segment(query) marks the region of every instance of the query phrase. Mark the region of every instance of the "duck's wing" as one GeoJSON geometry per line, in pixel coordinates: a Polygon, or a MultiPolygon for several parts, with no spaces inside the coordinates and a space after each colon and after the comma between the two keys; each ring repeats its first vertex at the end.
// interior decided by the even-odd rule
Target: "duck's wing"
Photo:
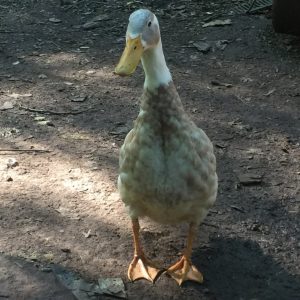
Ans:
{"type": "Polygon", "coordinates": [[[127,134],[123,144],[120,150],[119,159],[119,166],[121,167],[123,164],[126,154],[126,147],[131,143],[135,136],[135,130],[134,128],[130,130],[128,134],[127,134]]]}

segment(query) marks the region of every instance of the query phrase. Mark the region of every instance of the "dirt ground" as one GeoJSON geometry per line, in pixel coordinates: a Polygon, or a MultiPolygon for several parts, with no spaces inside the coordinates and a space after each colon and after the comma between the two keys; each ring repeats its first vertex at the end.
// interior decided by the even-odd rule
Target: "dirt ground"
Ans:
{"type": "MultiPolygon", "coordinates": [[[[121,277],[124,281],[129,299],[162,299],[281,300],[300,299],[300,203],[299,190],[300,168],[300,84],[300,38],[273,33],[269,11],[250,15],[240,15],[231,13],[242,1],[166,1],[144,1],[143,5],[137,1],[70,1],[0,0],[0,252],[0,299],[74,299],[70,292],[63,287],[45,267],[55,264],[77,273],[86,280],[95,281],[100,277],[121,277]],[[142,6],[150,8],[159,17],[166,58],[187,111],[198,126],[205,130],[214,144],[218,163],[219,191],[217,202],[199,231],[193,254],[194,262],[204,274],[205,280],[203,285],[188,283],[179,288],[173,280],[164,275],[153,285],[147,281],[129,282],[126,276],[127,268],[133,254],[130,222],[116,188],[118,169],[118,151],[138,112],[144,76],[141,67],[131,78],[121,78],[114,75],[113,70],[123,49],[128,16],[132,11],[142,6]],[[202,27],[203,23],[218,19],[232,20],[232,25],[217,27],[202,27]],[[192,43],[206,41],[213,47],[206,53],[200,52],[192,43]],[[95,28],[86,30],[81,26],[100,14],[100,20],[95,28]],[[3,151],[11,149],[32,151],[3,151]]],[[[166,266],[177,260],[184,246],[187,226],[168,227],[142,220],[142,240],[148,254],[166,266]]]]}

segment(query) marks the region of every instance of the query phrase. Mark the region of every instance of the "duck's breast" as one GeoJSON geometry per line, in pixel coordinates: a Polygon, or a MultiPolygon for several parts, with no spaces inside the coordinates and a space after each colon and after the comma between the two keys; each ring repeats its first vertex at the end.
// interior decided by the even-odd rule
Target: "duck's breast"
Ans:
{"type": "Polygon", "coordinates": [[[170,132],[166,135],[158,134],[151,124],[145,122],[135,127],[126,139],[120,154],[120,172],[118,184],[122,199],[129,208],[132,215],[146,215],[160,222],[171,223],[193,218],[202,218],[215,200],[217,187],[217,178],[215,170],[215,159],[211,143],[203,131],[192,124],[181,126],[181,130],[170,132]],[[193,127],[192,133],[187,129],[193,127]]]}

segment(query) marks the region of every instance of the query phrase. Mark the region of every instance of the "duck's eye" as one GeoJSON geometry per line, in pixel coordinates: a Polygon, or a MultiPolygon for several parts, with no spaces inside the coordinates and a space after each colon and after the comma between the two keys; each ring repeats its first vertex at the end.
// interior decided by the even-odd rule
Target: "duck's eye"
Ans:
{"type": "Polygon", "coordinates": [[[150,20],[148,23],[148,27],[150,27],[152,23],[150,20]]]}
{"type": "Polygon", "coordinates": [[[135,46],[134,49],[135,51],[137,48],[137,46],[135,46]]]}

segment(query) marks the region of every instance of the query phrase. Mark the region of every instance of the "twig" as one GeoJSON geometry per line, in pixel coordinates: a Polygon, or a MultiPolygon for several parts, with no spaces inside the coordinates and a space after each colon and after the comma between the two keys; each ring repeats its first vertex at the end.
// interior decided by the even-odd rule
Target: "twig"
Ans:
{"type": "Polygon", "coordinates": [[[36,149],[0,149],[0,152],[35,152],[44,153],[48,153],[52,152],[50,150],[36,149]]]}
{"type": "Polygon", "coordinates": [[[201,224],[212,227],[217,228],[219,228],[219,226],[217,225],[205,222],[202,222],[201,224]]]}
{"type": "Polygon", "coordinates": [[[19,33],[16,31],[2,30],[0,30],[0,33],[6,34],[15,33],[19,33]]]}
{"type": "Polygon", "coordinates": [[[103,291],[103,295],[106,295],[110,297],[120,299],[124,299],[124,297],[120,296],[116,295],[118,294],[114,294],[107,292],[103,291]]]}
{"type": "Polygon", "coordinates": [[[247,13],[249,13],[252,9],[254,5],[256,2],[256,0],[253,0],[250,6],[246,12],[247,13]]]}
{"type": "Polygon", "coordinates": [[[50,43],[54,45],[59,49],[61,49],[61,47],[59,45],[52,41],[49,41],[50,43]]]}
{"type": "Polygon", "coordinates": [[[89,109],[77,111],[56,111],[48,110],[36,109],[28,107],[26,107],[19,105],[19,108],[27,111],[34,112],[42,114],[62,115],[76,115],[90,111],[96,111],[98,110],[93,110],[89,109]]]}
{"type": "Polygon", "coordinates": [[[234,205],[229,206],[233,209],[242,213],[246,213],[245,212],[242,208],[240,208],[234,205]]]}
{"type": "Polygon", "coordinates": [[[14,264],[16,264],[18,267],[23,268],[23,265],[18,262],[15,261],[14,264]]]}

